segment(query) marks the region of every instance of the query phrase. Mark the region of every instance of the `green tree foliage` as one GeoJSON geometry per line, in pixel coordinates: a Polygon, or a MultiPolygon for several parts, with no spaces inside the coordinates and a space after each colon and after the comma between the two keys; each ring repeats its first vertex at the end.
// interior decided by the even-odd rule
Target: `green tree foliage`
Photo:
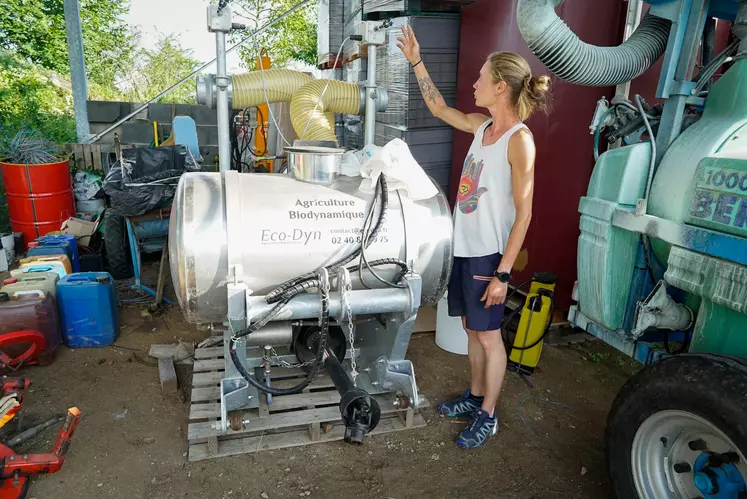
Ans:
{"type": "Polygon", "coordinates": [[[72,114],[72,101],[70,83],[52,71],[27,61],[15,54],[0,50],[0,138],[14,136],[19,129],[26,128],[36,131],[47,139],[57,142],[70,142],[76,139],[74,120],[72,114]]]}
{"type": "MultiPolygon", "coordinates": [[[[122,90],[121,99],[126,101],[143,102],[151,99],[170,86],[188,75],[199,66],[200,62],[192,57],[191,51],[183,49],[174,36],[161,36],[154,49],[142,48],[135,53],[133,66],[119,79],[119,85],[122,90]]],[[[164,103],[195,103],[195,85],[194,80],[187,82],[158,101],[164,103]]]]}
{"type": "MultiPolygon", "coordinates": [[[[272,59],[272,68],[283,68],[295,61],[316,65],[317,25],[317,2],[311,1],[275,25],[256,39],[239,48],[240,56],[248,69],[254,70],[259,47],[267,48],[272,59]]],[[[249,31],[256,30],[266,23],[278,17],[297,4],[299,0],[235,0],[230,3],[235,22],[245,24],[249,31]]],[[[231,39],[234,44],[249,33],[240,31],[231,34],[231,39]]]]}
{"type": "MultiPolygon", "coordinates": [[[[69,68],[64,13],[63,0],[5,0],[0,3],[0,47],[42,67],[64,75],[69,74],[69,68]]],[[[92,89],[102,93],[113,92],[116,73],[129,64],[134,47],[134,37],[121,17],[129,10],[129,0],[80,0],[81,21],[87,72],[92,89]]]]}

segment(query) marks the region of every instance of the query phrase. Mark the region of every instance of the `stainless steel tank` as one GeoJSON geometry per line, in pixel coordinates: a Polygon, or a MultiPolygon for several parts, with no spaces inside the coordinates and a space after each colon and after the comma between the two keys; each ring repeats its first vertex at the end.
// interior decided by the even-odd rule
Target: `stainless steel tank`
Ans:
{"type": "MultiPolygon", "coordinates": [[[[219,173],[185,173],[179,182],[171,212],[169,243],[171,273],[179,302],[186,319],[192,323],[224,322],[227,312],[226,284],[229,280],[229,260],[239,264],[238,273],[254,295],[263,295],[286,280],[335,262],[353,252],[360,243],[361,230],[374,198],[373,194],[359,189],[363,178],[340,176],[328,185],[305,182],[280,174],[242,174],[226,171],[225,181],[219,173]]],[[[445,196],[439,189],[438,194],[427,200],[414,202],[405,196],[390,191],[385,221],[376,239],[365,252],[366,259],[395,258],[412,263],[412,269],[422,277],[422,306],[434,306],[444,293],[451,270],[453,230],[451,212],[445,196]]],[[[378,288],[385,286],[365,271],[363,284],[357,272],[353,277],[353,289],[378,288]]],[[[385,279],[392,279],[398,269],[383,266],[377,270],[385,279]]],[[[348,267],[360,264],[357,258],[348,267]]],[[[380,202],[373,216],[378,217],[380,202]]]]}

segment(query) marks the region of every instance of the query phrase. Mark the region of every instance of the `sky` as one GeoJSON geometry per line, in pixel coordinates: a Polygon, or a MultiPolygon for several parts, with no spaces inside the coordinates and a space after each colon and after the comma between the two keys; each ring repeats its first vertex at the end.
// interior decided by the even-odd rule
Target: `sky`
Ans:
{"type": "MultiPolygon", "coordinates": [[[[154,44],[160,33],[167,35],[172,33],[185,49],[192,50],[193,57],[203,63],[210,61],[216,56],[215,35],[207,31],[207,22],[206,9],[209,2],[205,0],[130,0],[130,11],[124,20],[131,26],[139,26],[142,31],[142,44],[154,44]]],[[[227,67],[229,72],[244,72],[239,64],[238,49],[228,55],[227,67]]],[[[214,64],[204,70],[213,74],[216,70],[214,64]]],[[[232,44],[228,43],[227,48],[232,44]]]]}

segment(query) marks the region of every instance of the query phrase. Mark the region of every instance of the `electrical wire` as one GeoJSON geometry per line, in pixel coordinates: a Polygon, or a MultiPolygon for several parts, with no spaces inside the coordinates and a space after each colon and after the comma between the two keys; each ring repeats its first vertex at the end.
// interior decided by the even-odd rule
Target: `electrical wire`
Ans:
{"type": "Polygon", "coordinates": [[[286,139],[281,130],[276,120],[273,112],[269,102],[269,96],[268,98],[266,83],[264,77],[264,73],[265,71],[262,60],[261,51],[258,44],[256,44],[259,54],[260,75],[262,83],[263,93],[265,98],[265,102],[267,106],[270,116],[274,124],[279,135],[283,141],[287,146],[291,146],[290,142],[286,139]]]}
{"type": "Polygon", "coordinates": [[[528,395],[521,402],[519,410],[519,417],[522,422],[527,428],[531,434],[544,443],[547,449],[548,456],[553,458],[553,452],[551,444],[544,438],[538,435],[531,427],[525,418],[523,413],[524,405],[528,400],[535,399],[546,404],[558,407],[561,407],[569,409],[573,409],[573,407],[569,405],[553,401],[545,397],[537,395],[528,395]]]}
{"type": "Polygon", "coordinates": [[[740,44],[740,40],[736,40],[728,46],[706,66],[699,73],[695,88],[695,93],[698,94],[711,80],[722,65],[730,61],[734,58],[740,44]]]}

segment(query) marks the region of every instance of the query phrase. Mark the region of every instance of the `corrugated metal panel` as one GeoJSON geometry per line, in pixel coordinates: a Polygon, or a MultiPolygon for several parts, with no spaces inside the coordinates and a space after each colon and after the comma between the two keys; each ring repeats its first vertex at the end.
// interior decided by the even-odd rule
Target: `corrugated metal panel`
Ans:
{"type": "MultiPolygon", "coordinates": [[[[536,181],[532,222],[524,246],[528,263],[516,278],[528,278],[535,271],[549,271],[559,276],[556,292],[556,307],[563,308],[570,307],[572,286],[576,278],[576,252],[579,229],[578,201],[585,193],[594,164],[589,126],[596,102],[601,96],[612,97],[614,88],[595,88],[573,85],[553,77],[553,109],[551,115],[536,114],[527,123],[533,133],[537,146],[536,181]]],[[[472,86],[488,53],[499,50],[518,52],[527,58],[535,75],[549,74],[544,66],[529,51],[519,31],[516,20],[516,1],[479,0],[474,5],[463,9],[459,61],[459,77],[457,89],[457,107],[464,112],[479,112],[474,103],[472,86]]],[[[593,44],[611,46],[620,42],[624,19],[624,3],[617,0],[575,0],[563,3],[557,12],[582,40],[593,44]]],[[[473,136],[460,132],[455,132],[450,200],[453,204],[461,168],[473,136]]]]}

